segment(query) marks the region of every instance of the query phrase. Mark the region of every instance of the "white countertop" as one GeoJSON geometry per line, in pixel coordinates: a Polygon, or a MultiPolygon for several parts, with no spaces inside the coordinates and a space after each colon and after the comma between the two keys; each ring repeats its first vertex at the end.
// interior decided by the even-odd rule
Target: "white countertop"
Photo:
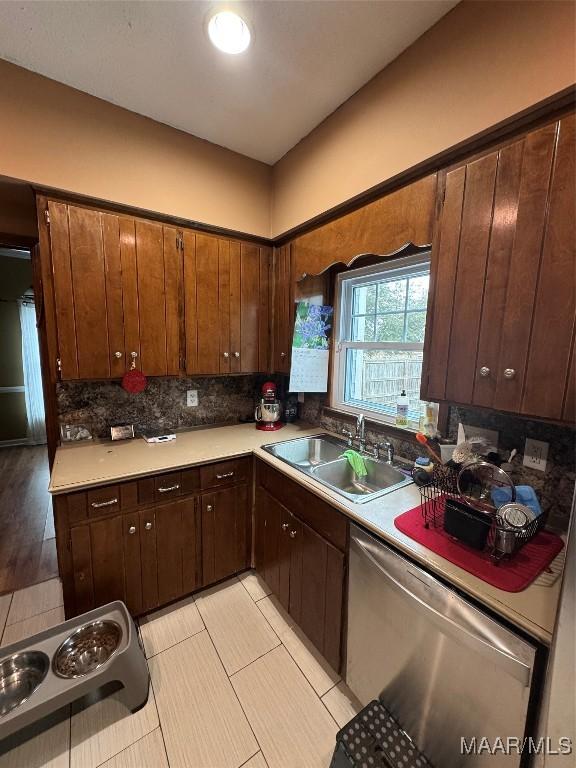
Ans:
{"type": "Polygon", "coordinates": [[[253,423],[180,432],[175,441],[161,444],[148,444],[141,439],[113,443],[109,441],[68,444],[57,449],[49,490],[56,494],[160,472],[252,453],[299,483],[413,559],[444,578],[545,644],[551,643],[560,591],[560,578],[551,586],[545,586],[537,581],[521,592],[513,593],[497,589],[432,552],[395,528],[393,519],[420,503],[420,493],[415,485],[406,486],[365,504],[351,502],[263,450],[261,445],[317,434],[323,430],[305,425],[291,424],[276,432],[264,432],[255,430],[253,423]]]}

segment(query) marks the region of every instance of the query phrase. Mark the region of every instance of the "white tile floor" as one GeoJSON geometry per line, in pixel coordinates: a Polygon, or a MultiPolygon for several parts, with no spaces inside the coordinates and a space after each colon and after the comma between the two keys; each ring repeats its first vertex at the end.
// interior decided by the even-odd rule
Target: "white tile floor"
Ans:
{"type": "MultiPolygon", "coordinates": [[[[84,708],[72,707],[69,718],[0,757],[0,768],[243,768],[324,768],[329,765],[337,731],[359,710],[359,703],[292,621],[256,574],[249,572],[150,615],[140,621],[140,629],[150,668],[152,686],[149,701],[143,709],[132,716],[113,695],[84,708]]],[[[4,645],[63,621],[62,593],[57,579],[0,598],[0,643],[4,645]]]]}

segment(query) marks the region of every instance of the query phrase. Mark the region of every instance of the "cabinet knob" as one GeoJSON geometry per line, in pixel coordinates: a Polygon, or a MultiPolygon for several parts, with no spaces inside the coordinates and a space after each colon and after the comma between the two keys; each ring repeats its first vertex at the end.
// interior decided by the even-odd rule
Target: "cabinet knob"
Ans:
{"type": "Polygon", "coordinates": [[[207,505],[206,509],[209,513],[210,512],[213,510],[213,506],[211,505],[207,505]]]}
{"type": "Polygon", "coordinates": [[[151,530],[152,528],[152,523],[150,522],[146,522],[145,525],[145,529],[147,530],[151,530]]]}
{"type": "Polygon", "coordinates": [[[297,534],[297,531],[295,530],[291,530],[289,534],[291,538],[295,538],[297,534]]]}
{"type": "Polygon", "coordinates": [[[84,581],[85,579],[85,574],[82,572],[81,571],[78,575],[78,577],[80,581],[84,581]]]}
{"type": "Polygon", "coordinates": [[[122,353],[120,351],[116,351],[114,354],[114,357],[118,359],[120,359],[122,357],[122,353]]]}
{"type": "Polygon", "coordinates": [[[240,353],[238,352],[234,352],[234,356],[235,358],[239,358],[240,357],[240,353]]]}
{"type": "Polygon", "coordinates": [[[281,358],[283,358],[287,355],[286,354],[285,352],[281,352],[280,355],[281,358]]]}
{"type": "Polygon", "coordinates": [[[138,353],[134,351],[132,351],[131,354],[132,359],[134,360],[138,357],[138,353]]]}
{"type": "Polygon", "coordinates": [[[512,379],[514,378],[516,374],[515,369],[511,368],[506,368],[504,371],[504,377],[507,379],[512,379]]]}
{"type": "Polygon", "coordinates": [[[490,368],[485,366],[482,366],[480,369],[480,376],[483,377],[488,377],[490,374],[490,368]]]}
{"type": "Polygon", "coordinates": [[[224,358],[229,358],[229,352],[224,352],[223,354],[224,358]]]}
{"type": "Polygon", "coordinates": [[[130,534],[134,534],[136,531],[136,527],[134,526],[130,526],[128,530],[129,535],[130,534]]]}
{"type": "Polygon", "coordinates": [[[281,526],[282,530],[284,531],[288,530],[289,526],[289,523],[283,523],[281,526]]]}

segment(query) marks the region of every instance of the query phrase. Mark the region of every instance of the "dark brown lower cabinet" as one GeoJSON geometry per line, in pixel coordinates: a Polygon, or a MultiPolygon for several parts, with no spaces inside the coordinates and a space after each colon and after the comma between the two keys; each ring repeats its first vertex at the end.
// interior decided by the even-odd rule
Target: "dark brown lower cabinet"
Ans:
{"type": "MultiPolygon", "coordinates": [[[[344,598],[345,555],[287,509],[262,487],[256,488],[255,528],[255,567],[271,589],[296,622],[335,670],[339,671],[341,666],[342,622],[344,598]]],[[[310,505],[314,504],[315,497],[310,493],[310,505]]],[[[334,515],[340,514],[334,509],[334,515]]]]}
{"type": "Polygon", "coordinates": [[[205,494],[201,496],[202,534],[202,584],[212,583],[231,575],[248,567],[250,562],[250,523],[247,485],[239,485],[205,494]]]}

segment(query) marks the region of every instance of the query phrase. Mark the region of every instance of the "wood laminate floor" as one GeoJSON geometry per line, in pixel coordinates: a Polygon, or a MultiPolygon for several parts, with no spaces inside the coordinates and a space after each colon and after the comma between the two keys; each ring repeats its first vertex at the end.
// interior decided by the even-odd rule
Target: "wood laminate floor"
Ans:
{"type": "MultiPolygon", "coordinates": [[[[256,574],[251,571],[151,614],[140,621],[140,633],[148,661],[152,684],[147,705],[131,715],[114,695],[84,707],[73,705],[61,720],[15,745],[0,742],[0,768],[329,768],[337,731],[359,711],[360,704],[292,621],[256,574]]],[[[0,645],[14,642],[63,621],[61,583],[56,579],[0,598],[0,645]]]]}
{"type": "Polygon", "coordinates": [[[48,491],[49,473],[46,446],[0,448],[0,594],[12,592],[49,579],[58,575],[52,504],[48,491]]]}

